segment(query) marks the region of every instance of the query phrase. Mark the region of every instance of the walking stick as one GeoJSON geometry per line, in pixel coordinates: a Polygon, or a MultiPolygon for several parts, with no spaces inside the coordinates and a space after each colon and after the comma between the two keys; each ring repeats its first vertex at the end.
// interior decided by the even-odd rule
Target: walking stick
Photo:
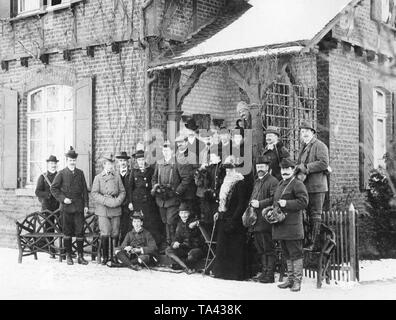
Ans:
{"type": "Polygon", "coordinates": [[[211,234],[211,236],[209,244],[208,252],[206,257],[204,270],[203,275],[207,274],[206,273],[206,270],[208,266],[209,255],[210,253],[213,240],[214,232],[216,226],[217,220],[217,218],[214,222],[211,234]]]}
{"type": "Polygon", "coordinates": [[[139,256],[136,252],[133,252],[136,256],[138,260],[138,262],[141,262],[151,273],[152,271],[148,266],[139,256]]]}

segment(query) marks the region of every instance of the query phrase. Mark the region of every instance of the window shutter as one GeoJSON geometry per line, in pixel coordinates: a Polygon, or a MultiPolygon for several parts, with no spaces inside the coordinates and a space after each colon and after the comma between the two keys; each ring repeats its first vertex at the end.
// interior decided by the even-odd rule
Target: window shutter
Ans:
{"type": "MultiPolygon", "coordinates": [[[[18,0],[10,0],[10,16],[12,17],[16,17],[18,14],[18,0]]],[[[6,2],[5,0],[4,2],[6,2]]]]}
{"type": "Polygon", "coordinates": [[[360,81],[359,84],[359,184],[361,190],[366,190],[368,182],[370,169],[373,169],[373,151],[374,147],[373,134],[373,86],[368,83],[360,81]]]}
{"type": "Polygon", "coordinates": [[[0,178],[1,188],[6,189],[13,189],[17,188],[17,179],[18,171],[17,173],[18,133],[18,98],[17,91],[3,88],[4,89],[0,89],[0,105],[2,125],[2,130],[1,135],[2,139],[1,148],[1,176],[0,178]]]}
{"type": "Polygon", "coordinates": [[[382,5],[381,0],[371,0],[371,19],[375,21],[381,22],[382,10],[382,5]]]}
{"type": "Polygon", "coordinates": [[[74,143],[75,149],[78,154],[77,164],[80,169],[83,170],[87,183],[88,188],[90,191],[92,180],[92,115],[93,93],[93,78],[85,78],[76,84],[74,88],[74,143]]]}
{"type": "Polygon", "coordinates": [[[0,0],[0,19],[9,19],[11,16],[11,2],[8,0],[2,1],[0,0]]]}

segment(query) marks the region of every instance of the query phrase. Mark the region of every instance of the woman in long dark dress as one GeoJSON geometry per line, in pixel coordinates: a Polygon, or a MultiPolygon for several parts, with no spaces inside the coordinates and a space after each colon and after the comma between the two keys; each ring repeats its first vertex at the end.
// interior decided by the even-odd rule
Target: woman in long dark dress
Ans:
{"type": "Polygon", "coordinates": [[[213,269],[214,277],[219,278],[233,280],[243,280],[247,278],[246,253],[246,230],[242,224],[242,216],[247,206],[248,202],[247,190],[243,175],[236,170],[236,161],[235,156],[229,156],[225,161],[224,166],[226,169],[226,175],[220,189],[219,200],[219,208],[214,217],[218,230],[215,265],[213,269]]]}

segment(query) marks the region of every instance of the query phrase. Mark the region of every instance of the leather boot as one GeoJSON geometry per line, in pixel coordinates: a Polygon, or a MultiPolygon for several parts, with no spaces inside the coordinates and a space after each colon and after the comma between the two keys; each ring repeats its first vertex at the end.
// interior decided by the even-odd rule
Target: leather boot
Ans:
{"type": "Polygon", "coordinates": [[[110,260],[111,258],[112,263],[117,264],[118,262],[116,257],[114,253],[115,250],[118,246],[118,237],[112,237],[111,240],[111,255],[110,260]]]}
{"type": "Polygon", "coordinates": [[[101,238],[102,256],[102,265],[106,265],[106,264],[109,260],[109,254],[108,256],[109,248],[109,237],[107,236],[102,236],[101,238]]]}
{"type": "Polygon", "coordinates": [[[78,255],[77,262],[78,264],[87,265],[88,263],[89,262],[85,260],[83,254],[83,242],[84,240],[80,238],[78,238],[76,239],[77,245],[77,249],[78,255]]]}
{"type": "Polygon", "coordinates": [[[309,251],[314,251],[312,252],[320,251],[319,237],[321,225],[321,221],[319,220],[312,220],[311,229],[311,240],[309,245],[304,248],[305,249],[309,251]]]}
{"type": "Polygon", "coordinates": [[[266,255],[267,265],[266,264],[267,272],[265,278],[265,283],[274,283],[275,281],[274,277],[275,261],[275,257],[272,255],[266,255]]]}
{"type": "Polygon", "coordinates": [[[301,290],[301,285],[303,274],[303,259],[293,260],[293,270],[294,280],[293,285],[290,290],[294,292],[297,292],[301,290]]]}
{"type": "Polygon", "coordinates": [[[71,255],[72,251],[72,239],[70,238],[64,238],[64,240],[63,240],[66,253],[66,260],[68,265],[73,265],[74,263],[71,255]]]}
{"type": "Polygon", "coordinates": [[[278,288],[285,289],[290,288],[293,286],[294,280],[293,264],[291,260],[286,260],[287,266],[287,276],[288,276],[285,282],[279,285],[278,284],[278,288]]]}
{"type": "Polygon", "coordinates": [[[264,283],[266,283],[265,280],[265,279],[267,275],[267,266],[266,255],[261,255],[260,259],[262,266],[261,274],[257,277],[257,281],[264,283]]]}

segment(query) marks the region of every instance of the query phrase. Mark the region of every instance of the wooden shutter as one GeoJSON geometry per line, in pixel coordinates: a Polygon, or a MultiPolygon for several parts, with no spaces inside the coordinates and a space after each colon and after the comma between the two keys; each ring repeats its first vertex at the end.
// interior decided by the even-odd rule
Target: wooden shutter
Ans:
{"type": "Polygon", "coordinates": [[[371,19],[375,21],[381,22],[382,20],[382,7],[381,0],[371,0],[371,19]]]}
{"type": "Polygon", "coordinates": [[[92,115],[93,93],[93,78],[85,78],[76,84],[74,88],[74,143],[75,149],[78,154],[77,165],[84,173],[87,183],[88,189],[90,190],[93,178],[92,177],[92,115]]]}
{"type": "Polygon", "coordinates": [[[370,170],[373,169],[373,153],[374,149],[373,132],[373,86],[368,83],[360,81],[359,84],[359,183],[361,191],[367,188],[370,170]]]}
{"type": "MultiPolygon", "coordinates": [[[[18,14],[18,0],[10,0],[10,16],[12,17],[16,17],[18,14]]],[[[6,0],[2,0],[5,2],[6,2],[6,0]]]]}
{"type": "Polygon", "coordinates": [[[13,189],[17,188],[17,158],[18,148],[17,150],[18,142],[18,96],[16,91],[8,89],[0,89],[0,105],[2,128],[1,135],[2,139],[1,144],[1,176],[0,178],[1,188],[6,189],[13,189]]]}

